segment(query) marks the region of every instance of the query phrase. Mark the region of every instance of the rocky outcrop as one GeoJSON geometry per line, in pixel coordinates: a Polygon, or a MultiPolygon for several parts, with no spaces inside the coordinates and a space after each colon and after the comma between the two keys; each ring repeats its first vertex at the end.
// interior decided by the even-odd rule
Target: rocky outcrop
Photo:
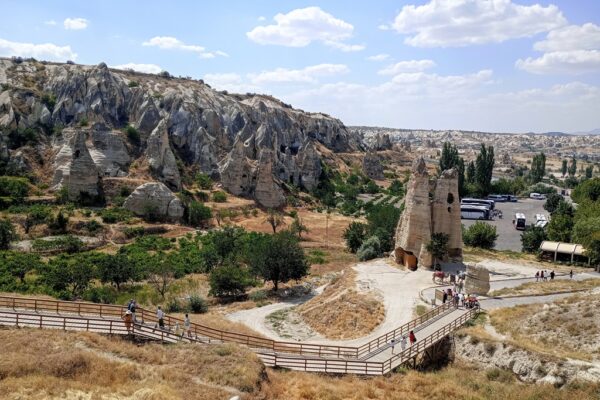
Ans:
{"type": "Polygon", "coordinates": [[[146,155],[151,171],[155,178],[160,180],[175,190],[180,190],[181,186],[181,180],[175,157],[170,147],[167,129],[167,125],[165,121],[161,121],[151,134],[147,141],[146,155]]]}
{"type": "Polygon", "coordinates": [[[364,157],[362,166],[363,172],[366,176],[372,179],[376,180],[380,180],[384,179],[383,166],[382,166],[380,157],[374,152],[367,152],[364,157]]]}
{"type": "Polygon", "coordinates": [[[285,203],[285,198],[281,189],[276,183],[273,177],[272,168],[272,153],[268,150],[263,150],[260,157],[257,172],[256,186],[254,198],[262,205],[271,208],[277,208],[281,206],[285,203]]]}
{"type": "Polygon", "coordinates": [[[175,221],[183,217],[184,211],[184,207],[182,203],[171,191],[166,185],[160,182],[146,183],[136,188],[133,193],[126,198],[123,207],[131,211],[137,215],[146,217],[151,216],[158,219],[166,219],[175,221]]]}
{"type": "Polygon", "coordinates": [[[448,247],[450,257],[455,261],[462,261],[462,234],[458,188],[458,175],[454,169],[443,171],[436,181],[432,200],[430,200],[429,191],[430,187],[429,176],[424,159],[420,157],[413,162],[411,178],[407,184],[407,190],[405,198],[405,209],[398,223],[395,238],[395,248],[393,255],[396,261],[411,268],[415,268],[419,265],[427,268],[432,266],[432,256],[426,248],[434,233],[446,233],[449,237],[448,247]]]}
{"type": "Polygon", "coordinates": [[[379,133],[375,136],[374,141],[372,145],[372,149],[378,151],[390,150],[392,147],[392,142],[391,142],[389,134],[383,133],[379,133]]]}
{"type": "Polygon", "coordinates": [[[407,185],[407,191],[405,197],[405,209],[400,219],[396,230],[394,255],[396,262],[406,265],[407,267],[416,268],[417,264],[427,267],[431,267],[432,263],[432,258],[430,253],[426,249],[426,245],[431,239],[431,209],[429,197],[429,177],[424,159],[419,157],[413,164],[411,177],[407,185]]]}
{"type": "Polygon", "coordinates": [[[69,129],[64,129],[62,133],[63,139],[63,143],[54,159],[54,174],[53,183],[55,191],[66,186],[69,200],[78,200],[84,197],[92,199],[100,195],[99,178],[98,170],[86,146],[87,132],[83,130],[69,129]]]}
{"type": "Polygon", "coordinates": [[[451,169],[442,172],[437,179],[432,204],[432,232],[447,234],[449,238],[448,245],[448,255],[455,261],[462,261],[462,232],[460,202],[458,187],[458,173],[456,169],[451,169]]]}
{"type": "Polygon", "coordinates": [[[464,289],[467,294],[487,295],[490,289],[490,278],[489,271],[484,267],[478,265],[472,264],[467,264],[466,269],[466,275],[464,289]]]}
{"type": "Polygon", "coordinates": [[[126,176],[131,159],[121,135],[119,131],[112,131],[104,124],[98,123],[93,126],[91,130],[91,146],[89,150],[91,156],[101,175],[112,177],[121,177],[126,176]]]}
{"type": "MultiPolygon", "coordinates": [[[[175,190],[181,189],[182,173],[205,172],[216,180],[222,179],[223,186],[237,194],[252,197],[257,193],[271,204],[279,203],[284,183],[310,191],[317,185],[321,172],[321,152],[352,152],[364,149],[360,137],[349,132],[340,121],[327,115],[298,110],[270,96],[251,94],[231,94],[216,91],[201,81],[114,70],[101,63],[95,66],[88,66],[27,61],[16,63],[7,59],[0,59],[0,82],[10,89],[0,91],[0,133],[4,134],[5,129],[42,128],[48,132],[64,127],[71,128],[92,125],[104,128],[91,130],[88,147],[102,176],[128,176],[134,170],[138,177],[148,175],[140,167],[148,166],[153,177],[175,190]],[[140,132],[140,143],[130,146],[121,140],[123,130],[129,123],[140,132]],[[259,170],[271,173],[270,179],[262,176],[259,185],[259,170]],[[270,154],[268,163],[260,163],[262,153],[270,154]],[[243,144],[243,158],[239,160],[240,151],[243,144]],[[135,160],[136,168],[128,168],[135,160]]],[[[41,142],[40,152],[50,143],[41,142]]],[[[95,174],[89,169],[90,179],[95,174]]]]}
{"type": "Polygon", "coordinates": [[[558,387],[576,380],[581,381],[596,382],[600,381],[600,368],[597,363],[588,362],[571,359],[563,360],[532,352],[509,344],[496,342],[485,342],[477,338],[459,333],[454,336],[455,355],[484,369],[498,368],[512,372],[522,381],[530,383],[545,383],[554,385],[558,387]]]}

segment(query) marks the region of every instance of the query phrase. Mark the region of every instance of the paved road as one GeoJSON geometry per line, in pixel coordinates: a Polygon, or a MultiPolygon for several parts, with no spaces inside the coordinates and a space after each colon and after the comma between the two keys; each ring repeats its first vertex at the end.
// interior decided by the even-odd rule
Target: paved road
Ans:
{"type": "MultiPolygon", "coordinates": [[[[535,223],[535,215],[540,213],[548,216],[548,212],[542,208],[546,200],[520,199],[518,202],[496,202],[496,208],[503,212],[503,218],[492,221],[483,221],[496,227],[499,236],[496,242],[495,250],[506,250],[521,251],[521,231],[517,231],[512,224],[512,221],[516,212],[525,213],[527,224],[535,223]]],[[[467,227],[472,225],[477,221],[464,219],[461,222],[467,227]]]]}
{"type": "MultiPolygon", "coordinates": [[[[500,289],[517,287],[525,283],[531,282],[535,282],[535,278],[520,278],[516,279],[510,279],[492,280],[490,283],[490,291],[498,290],[500,289]]],[[[434,287],[423,290],[423,296],[427,299],[434,299],[436,289],[443,290],[454,287],[450,285],[434,287]]],[[[594,278],[600,278],[600,274],[594,272],[574,274],[573,280],[578,281],[594,278]]],[[[569,275],[558,275],[555,279],[557,280],[562,279],[569,279],[569,275]]]]}
{"type": "Polygon", "coordinates": [[[573,295],[573,293],[567,293],[563,294],[558,294],[543,296],[516,297],[514,298],[494,298],[484,299],[480,300],[481,308],[488,310],[500,308],[518,306],[516,305],[530,304],[549,303],[563,298],[568,297],[573,295]]]}

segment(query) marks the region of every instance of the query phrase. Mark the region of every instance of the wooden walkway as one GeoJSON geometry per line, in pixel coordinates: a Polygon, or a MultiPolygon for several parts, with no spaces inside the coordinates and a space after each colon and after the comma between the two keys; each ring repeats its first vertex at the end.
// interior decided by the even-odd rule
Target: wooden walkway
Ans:
{"type": "Polygon", "coordinates": [[[198,324],[191,324],[191,338],[175,333],[175,327],[183,328],[183,321],[169,316],[165,318],[166,329],[156,328],[157,320],[153,312],[140,308],[136,314],[137,321],[129,332],[121,318],[125,310],[122,306],[28,298],[0,296],[0,326],[21,327],[95,332],[103,334],[132,335],[168,343],[188,342],[208,345],[215,343],[231,342],[245,345],[252,349],[267,366],[275,366],[311,372],[371,375],[380,375],[390,372],[398,366],[415,360],[469,320],[476,316],[480,310],[457,308],[448,303],[438,306],[420,317],[358,347],[328,345],[292,342],[281,342],[256,336],[221,330],[198,324]],[[399,343],[400,337],[408,335],[409,330],[413,330],[418,340],[415,344],[402,351],[399,343]],[[392,354],[391,340],[397,341],[392,354]]]}

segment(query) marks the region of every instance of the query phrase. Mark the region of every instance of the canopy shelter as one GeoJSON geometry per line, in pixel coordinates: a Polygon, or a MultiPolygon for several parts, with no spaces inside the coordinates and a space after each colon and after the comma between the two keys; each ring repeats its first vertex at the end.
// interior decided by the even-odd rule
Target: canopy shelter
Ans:
{"type": "MultiPolygon", "coordinates": [[[[573,264],[575,256],[586,257],[585,253],[585,249],[582,245],[562,242],[547,241],[543,241],[541,244],[539,249],[543,252],[549,252],[554,254],[554,261],[557,261],[558,254],[563,254],[570,255],[571,261],[573,264]]],[[[589,258],[588,261],[589,264],[589,258]]]]}

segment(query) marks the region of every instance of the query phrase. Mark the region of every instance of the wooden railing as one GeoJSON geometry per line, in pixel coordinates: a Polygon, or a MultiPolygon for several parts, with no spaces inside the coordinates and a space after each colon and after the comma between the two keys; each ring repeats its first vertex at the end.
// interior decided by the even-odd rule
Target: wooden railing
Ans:
{"type": "Polygon", "coordinates": [[[479,309],[471,309],[459,317],[403,351],[394,355],[385,361],[381,362],[340,359],[324,359],[296,356],[291,355],[266,353],[258,352],[259,356],[267,366],[276,366],[310,372],[318,372],[367,375],[382,375],[392,371],[396,367],[412,359],[423,352],[432,345],[438,342],[478,314],[479,309]]]}
{"type": "Polygon", "coordinates": [[[358,348],[357,357],[358,358],[362,357],[387,344],[389,344],[392,339],[396,340],[403,336],[406,336],[412,330],[418,326],[454,308],[451,303],[445,303],[425,313],[419,317],[401,326],[362,345],[358,348]]]}
{"type": "MultiPolygon", "coordinates": [[[[450,302],[437,307],[417,318],[359,347],[275,341],[271,339],[229,331],[222,330],[195,323],[190,323],[190,330],[193,336],[201,338],[203,342],[209,343],[213,340],[242,344],[255,349],[264,349],[279,353],[287,353],[311,356],[338,358],[353,358],[357,359],[366,355],[382,346],[387,345],[391,340],[406,334],[412,329],[450,309],[450,302]]],[[[83,315],[99,316],[105,318],[119,318],[126,312],[126,307],[117,305],[65,301],[50,299],[43,299],[20,297],[0,296],[0,308],[36,310],[38,312],[65,313],[83,315]]],[[[145,324],[158,325],[158,319],[155,313],[139,306],[136,310],[136,321],[145,324]]],[[[183,326],[183,319],[166,315],[163,322],[169,327],[173,327],[177,324],[183,326]]]]}

